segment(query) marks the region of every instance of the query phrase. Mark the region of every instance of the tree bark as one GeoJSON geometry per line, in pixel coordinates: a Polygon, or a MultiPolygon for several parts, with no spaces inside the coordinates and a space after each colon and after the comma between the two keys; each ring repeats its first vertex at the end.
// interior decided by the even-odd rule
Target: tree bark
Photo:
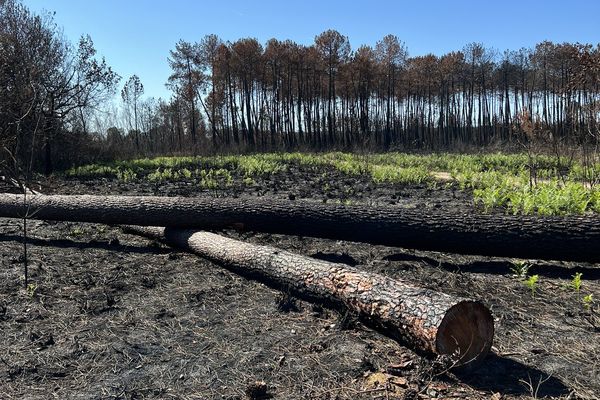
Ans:
{"type": "Polygon", "coordinates": [[[384,276],[367,272],[342,264],[319,260],[271,247],[251,244],[207,232],[169,228],[128,226],[126,231],[165,241],[170,245],[181,248],[223,265],[234,272],[265,281],[275,286],[284,288],[304,297],[346,307],[376,325],[383,328],[390,334],[422,352],[451,356],[455,366],[467,365],[473,367],[483,360],[491,348],[494,332],[494,324],[490,311],[479,302],[416,287],[409,283],[384,276]]]}
{"type": "MultiPolygon", "coordinates": [[[[50,196],[28,196],[28,208],[36,211],[33,217],[37,219],[137,225],[208,229],[232,226],[246,230],[327,238],[426,250],[518,258],[600,262],[600,225],[595,217],[539,217],[466,213],[433,212],[399,207],[327,204],[305,201],[284,201],[272,199],[188,198],[141,196],[76,196],[54,195],[50,196]]],[[[3,194],[0,198],[0,217],[21,217],[25,211],[21,195],[3,194]]]]}

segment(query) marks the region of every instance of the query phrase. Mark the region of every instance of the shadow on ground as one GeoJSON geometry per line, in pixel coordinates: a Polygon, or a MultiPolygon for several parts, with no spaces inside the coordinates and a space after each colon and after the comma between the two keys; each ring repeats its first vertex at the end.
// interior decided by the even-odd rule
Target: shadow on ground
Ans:
{"type": "Polygon", "coordinates": [[[515,360],[490,353],[484,362],[474,371],[460,371],[455,374],[461,381],[477,389],[498,393],[505,395],[530,396],[534,398],[553,397],[558,397],[567,395],[571,391],[561,380],[533,367],[528,366],[515,360]]]}
{"type": "MultiPolygon", "coordinates": [[[[424,262],[431,266],[441,268],[449,272],[458,272],[481,273],[500,275],[506,275],[511,273],[511,268],[514,268],[514,264],[505,260],[471,261],[463,263],[452,263],[426,256],[400,252],[385,256],[383,259],[387,261],[409,261],[424,262]]],[[[568,267],[542,262],[532,264],[528,271],[529,274],[536,274],[546,278],[565,279],[572,279],[573,275],[578,272],[582,273],[585,279],[600,280],[600,268],[582,266],[568,267]]]]}
{"type": "MultiPolygon", "coordinates": [[[[173,252],[172,249],[162,247],[157,244],[157,246],[139,246],[125,245],[121,244],[117,241],[98,241],[93,239],[85,242],[81,241],[76,241],[68,239],[42,239],[29,237],[25,240],[27,244],[43,247],[70,248],[85,249],[97,249],[108,250],[118,252],[126,252],[140,254],[164,254],[173,252]]],[[[23,238],[19,235],[1,235],[0,242],[22,242],[23,238]]]]}

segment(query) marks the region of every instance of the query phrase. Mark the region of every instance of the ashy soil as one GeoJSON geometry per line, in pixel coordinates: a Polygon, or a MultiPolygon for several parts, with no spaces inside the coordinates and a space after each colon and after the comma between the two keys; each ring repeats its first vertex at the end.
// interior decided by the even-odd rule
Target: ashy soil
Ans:
{"type": "MultiPolygon", "coordinates": [[[[216,264],[135,235],[125,234],[117,227],[83,223],[27,221],[27,255],[29,286],[24,288],[23,221],[0,218],[0,389],[0,399],[262,399],[427,399],[600,398],[600,315],[597,303],[586,306],[581,300],[586,294],[600,300],[600,265],[532,261],[528,274],[540,276],[533,292],[511,270],[514,260],[418,251],[348,242],[225,230],[223,234],[256,243],[273,245],[302,254],[349,264],[447,293],[479,299],[489,306],[495,318],[496,334],[492,353],[477,371],[454,371],[442,360],[424,357],[363,323],[352,314],[298,299],[273,287],[239,277],[216,264]],[[575,272],[583,273],[580,292],[569,286],[575,272]]],[[[321,201],[359,202],[419,207],[424,213],[433,208],[479,212],[469,194],[444,185],[437,188],[376,185],[362,178],[344,176],[334,171],[291,169],[287,173],[255,178],[256,184],[249,187],[239,183],[223,190],[199,190],[193,182],[150,183],[138,182],[122,183],[105,179],[88,181],[55,179],[45,182],[44,193],[89,194],[145,194],[199,196],[237,196],[243,194],[285,199],[309,198],[321,201]]]]}

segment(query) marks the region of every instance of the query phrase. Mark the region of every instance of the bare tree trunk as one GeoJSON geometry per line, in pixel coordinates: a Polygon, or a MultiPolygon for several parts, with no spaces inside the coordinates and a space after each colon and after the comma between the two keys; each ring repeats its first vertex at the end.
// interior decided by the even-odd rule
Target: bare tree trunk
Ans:
{"type": "Polygon", "coordinates": [[[155,227],[125,227],[127,231],[162,240],[169,244],[192,252],[223,265],[237,273],[266,281],[276,286],[291,290],[303,297],[317,300],[336,305],[342,305],[422,352],[453,356],[456,365],[477,365],[488,353],[492,344],[494,332],[493,319],[488,309],[479,302],[456,297],[417,287],[403,281],[367,272],[342,264],[313,259],[269,246],[254,245],[207,232],[155,227]]]}
{"type": "Polygon", "coordinates": [[[137,225],[204,229],[240,226],[247,230],[328,238],[427,250],[521,258],[600,262],[600,225],[595,217],[539,217],[466,213],[462,214],[385,206],[372,207],[361,205],[326,204],[306,201],[285,201],[270,199],[185,198],[144,196],[104,196],[76,195],[28,196],[26,206],[21,195],[3,193],[0,197],[0,217],[20,218],[25,211],[24,206],[36,211],[32,218],[38,219],[137,225]]]}

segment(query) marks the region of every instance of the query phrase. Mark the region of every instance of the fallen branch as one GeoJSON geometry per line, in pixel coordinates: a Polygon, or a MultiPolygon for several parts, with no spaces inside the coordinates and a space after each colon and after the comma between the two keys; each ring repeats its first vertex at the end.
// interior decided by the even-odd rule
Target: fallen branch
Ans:
{"type": "Polygon", "coordinates": [[[22,195],[2,194],[0,198],[0,217],[21,217],[27,208],[37,211],[33,218],[37,219],[136,225],[207,229],[235,226],[254,231],[320,237],[426,250],[528,259],[541,259],[600,262],[600,220],[594,217],[539,217],[504,215],[483,215],[473,212],[454,213],[397,207],[327,204],[304,201],[284,201],[272,199],[186,198],[142,196],[67,196],[63,195],[41,196],[28,196],[25,206],[22,195]]]}
{"type": "Polygon", "coordinates": [[[26,184],[12,177],[8,176],[0,176],[0,182],[3,182],[13,189],[17,190],[21,193],[25,192],[28,195],[42,195],[42,193],[33,189],[26,184]]]}
{"type": "Polygon", "coordinates": [[[302,296],[344,306],[385,329],[394,336],[412,345],[415,349],[430,353],[453,356],[456,365],[476,366],[488,353],[492,344],[494,332],[493,320],[488,309],[479,302],[457,297],[418,287],[406,282],[367,272],[342,264],[313,259],[269,246],[254,245],[207,232],[168,228],[125,226],[126,231],[161,240],[169,244],[186,250],[223,265],[237,273],[270,282],[302,296]]]}

